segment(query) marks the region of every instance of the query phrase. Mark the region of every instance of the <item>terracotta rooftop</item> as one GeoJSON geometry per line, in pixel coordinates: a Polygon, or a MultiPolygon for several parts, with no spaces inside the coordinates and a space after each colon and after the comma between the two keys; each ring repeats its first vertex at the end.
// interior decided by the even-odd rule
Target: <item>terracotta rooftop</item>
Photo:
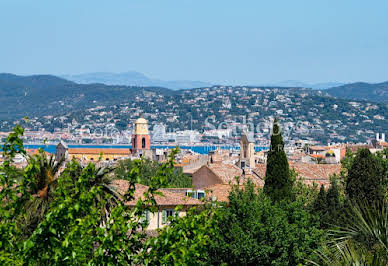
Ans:
{"type": "MultiPolygon", "coordinates": [[[[27,154],[32,155],[34,155],[39,154],[39,149],[26,149],[27,154]]],[[[45,151],[43,152],[47,155],[45,156],[50,156],[54,154],[47,152],[45,151]]]]}
{"type": "Polygon", "coordinates": [[[69,154],[113,154],[126,155],[130,155],[131,153],[129,149],[123,148],[69,148],[68,151],[69,154]]]}
{"type": "MultiPolygon", "coordinates": [[[[228,196],[229,196],[230,191],[232,190],[232,186],[228,184],[215,184],[204,189],[206,193],[206,197],[211,200],[214,200],[222,202],[228,202],[229,200],[228,196]]],[[[242,185],[239,186],[240,189],[244,189],[244,186],[242,185]]]]}
{"type": "Polygon", "coordinates": [[[318,154],[310,154],[309,156],[313,158],[320,158],[324,159],[326,157],[324,155],[318,154]]]}
{"type": "Polygon", "coordinates": [[[240,168],[233,164],[224,164],[226,163],[221,164],[215,163],[217,164],[210,164],[205,167],[207,167],[216,175],[222,180],[224,184],[236,184],[236,177],[239,177],[239,181],[240,183],[244,183],[248,181],[249,178],[255,185],[260,186],[262,185],[263,180],[257,176],[253,174],[248,173],[248,172],[243,175],[243,171],[240,168]]]}
{"type": "MultiPolygon", "coordinates": [[[[302,179],[304,183],[309,184],[315,183],[319,184],[323,184],[325,185],[330,184],[330,177],[334,174],[339,174],[341,169],[341,165],[337,164],[321,164],[299,163],[289,162],[290,166],[290,169],[294,169],[298,173],[300,178],[302,179]]],[[[266,171],[266,164],[257,164],[253,172],[264,179],[266,171]]]]}
{"type": "Polygon", "coordinates": [[[310,146],[309,149],[315,151],[319,151],[328,150],[334,147],[326,146],[310,146]]]}
{"type": "Polygon", "coordinates": [[[380,142],[380,145],[383,147],[388,147],[388,142],[380,142]]]}
{"type": "Polygon", "coordinates": [[[214,200],[224,202],[228,202],[228,195],[232,188],[232,186],[227,184],[218,184],[211,186],[207,187],[204,189],[206,192],[206,197],[212,200],[214,200]]]}
{"type": "MultiPolygon", "coordinates": [[[[189,197],[188,197],[183,194],[168,191],[164,189],[158,190],[158,191],[163,193],[163,196],[157,195],[155,197],[156,202],[158,206],[165,206],[192,205],[198,205],[202,204],[202,201],[189,197]]],[[[143,185],[139,184],[135,184],[135,191],[134,195],[135,199],[126,203],[131,206],[135,206],[139,198],[145,199],[144,194],[148,189],[148,186],[143,185]]],[[[114,180],[113,183],[117,187],[117,191],[121,194],[123,194],[127,191],[129,186],[129,182],[125,180],[114,180]]]]}
{"type": "Polygon", "coordinates": [[[320,164],[298,163],[290,163],[290,169],[294,169],[299,175],[299,176],[305,180],[326,181],[330,181],[330,177],[334,174],[339,174],[341,169],[341,165],[337,164],[320,164]]]}
{"type": "Polygon", "coordinates": [[[226,184],[230,182],[234,183],[235,181],[235,177],[237,176],[241,176],[242,174],[242,170],[236,166],[231,164],[221,164],[215,163],[217,164],[210,164],[206,166],[215,174],[226,184]]]}

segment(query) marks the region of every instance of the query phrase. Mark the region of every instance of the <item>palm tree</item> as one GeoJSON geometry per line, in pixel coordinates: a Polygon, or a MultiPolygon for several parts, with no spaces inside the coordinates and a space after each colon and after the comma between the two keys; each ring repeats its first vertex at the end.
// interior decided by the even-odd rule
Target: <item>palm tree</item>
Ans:
{"type": "Polygon", "coordinates": [[[91,180],[90,185],[91,187],[95,186],[99,186],[103,193],[97,195],[95,200],[96,204],[101,201],[105,200],[105,204],[102,210],[103,223],[107,221],[109,217],[110,212],[113,207],[117,206],[118,202],[122,200],[122,194],[118,191],[118,187],[112,182],[116,179],[116,175],[113,174],[114,168],[108,167],[95,167],[92,174],[95,178],[91,180]]]}
{"type": "Polygon", "coordinates": [[[351,205],[346,221],[346,225],[335,230],[330,230],[332,239],[319,253],[320,261],[311,263],[318,265],[388,265],[388,208],[387,199],[382,202],[372,205],[364,203],[351,205]]]}
{"type": "Polygon", "coordinates": [[[25,228],[27,234],[33,231],[43,218],[49,207],[50,202],[57,183],[57,177],[64,163],[64,159],[56,162],[53,155],[47,156],[45,152],[40,149],[38,153],[34,155],[28,155],[27,159],[28,163],[26,169],[26,173],[32,180],[30,186],[32,197],[29,201],[27,201],[24,207],[25,212],[21,221],[25,228]]]}

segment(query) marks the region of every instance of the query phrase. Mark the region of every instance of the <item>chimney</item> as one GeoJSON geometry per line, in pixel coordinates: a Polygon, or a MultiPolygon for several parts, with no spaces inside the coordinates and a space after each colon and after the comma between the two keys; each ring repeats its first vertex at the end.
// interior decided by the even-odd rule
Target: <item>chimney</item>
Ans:
{"type": "Polygon", "coordinates": [[[376,133],[376,141],[379,142],[380,140],[380,134],[378,133],[376,133]]]}
{"type": "Polygon", "coordinates": [[[382,133],[381,136],[381,141],[384,142],[385,142],[385,133],[382,133]]]}

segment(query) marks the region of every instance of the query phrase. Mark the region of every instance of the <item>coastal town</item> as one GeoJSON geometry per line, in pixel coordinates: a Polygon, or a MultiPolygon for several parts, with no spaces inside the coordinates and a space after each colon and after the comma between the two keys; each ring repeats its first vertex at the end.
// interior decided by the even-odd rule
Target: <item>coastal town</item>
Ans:
{"type": "MultiPolygon", "coordinates": [[[[179,215],[184,216],[187,210],[194,206],[203,204],[203,198],[224,202],[228,201],[228,194],[236,183],[236,177],[242,185],[249,180],[258,187],[263,187],[265,182],[268,147],[259,151],[255,149],[256,143],[250,132],[243,131],[240,137],[239,144],[233,147],[219,147],[210,151],[206,154],[200,154],[188,149],[182,149],[175,157],[175,169],[190,177],[192,181],[192,187],[163,188],[162,190],[164,197],[157,197],[156,202],[159,209],[158,213],[146,214],[149,221],[148,230],[155,230],[167,225],[167,218],[174,215],[176,206],[185,206],[179,215]]],[[[347,151],[356,153],[358,149],[366,148],[375,153],[388,147],[385,137],[385,133],[376,133],[376,139],[370,144],[337,144],[326,146],[319,146],[304,142],[298,142],[285,146],[285,151],[287,155],[290,169],[294,170],[298,181],[310,186],[322,186],[329,188],[332,176],[339,176],[341,171],[341,161],[345,156],[347,151]]],[[[63,160],[67,162],[75,160],[86,166],[90,162],[105,166],[113,166],[119,164],[123,160],[145,159],[162,163],[166,161],[172,152],[172,148],[151,148],[152,138],[149,131],[148,121],[142,117],[135,120],[131,136],[131,148],[116,147],[112,148],[103,146],[91,147],[79,145],[74,147],[61,140],[56,146],[55,155],[46,152],[46,156],[54,157],[58,162],[63,160]]],[[[27,163],[26,157],[18,156],[14,163],[19,167],[25,167],[27,163]]],[[[141,198],[147,187],[139,184],[136,187],[136,198],[141,198]]],[[[125,191],[129,184],[123,180],[119,180],[115,183],[120,191],[125,191]]],[[[29,155],[39,154],[38,149],[26,149],[29,155]]],[[[134,199],[131,204],[137,204],[134,199]]]]}
{"type": "Polygon", "coordinates": [[[313,266],[388,266],[388,21],[388,1],[224,1],[220,0],[118,1],[56,1],[0,0],[0,33],[0,265],[67,265],[109,266],[113,265],[168,266],[234,265],[313,266]]]}

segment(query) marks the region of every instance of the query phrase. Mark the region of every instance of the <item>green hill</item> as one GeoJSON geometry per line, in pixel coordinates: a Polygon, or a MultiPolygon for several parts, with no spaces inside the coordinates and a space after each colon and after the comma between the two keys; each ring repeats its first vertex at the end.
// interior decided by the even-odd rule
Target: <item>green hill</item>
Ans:
{"type": "Polygon", "coordinates": [[[341,86],[331,88],[324,91],[326,93],[331,96],[347,99],[364,100],[379,102],[388,102],[388,82],[379,83],[375,84],[371,84],[362,82],[358,82],[356,83],[348,84],[341,86]]]}
{"type": "Polygon", "coordinates": [[[164,88],[152,87],[114,86],[110,86],[102,84],[79,84],[54,76],[48,75],[19,76],[11,74],[0,74],[0,104],[2,107],[0,111],[0,119],[4,120],[17,118],[47,115],[53,115],[65,113],[71,111],[83,110],[85,108],[96,106],[100,104],[119,104],[131,100],[144,90],[157,93],[170,94],[174,92],[164,88]]]}

